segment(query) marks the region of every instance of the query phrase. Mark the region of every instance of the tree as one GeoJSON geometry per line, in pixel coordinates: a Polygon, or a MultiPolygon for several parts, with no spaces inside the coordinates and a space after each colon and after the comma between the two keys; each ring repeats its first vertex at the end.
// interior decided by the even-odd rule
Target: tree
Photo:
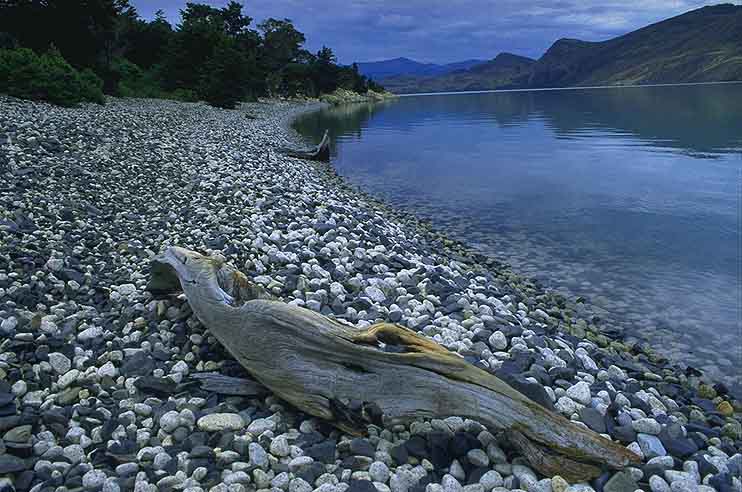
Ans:
{"type": "Polygon", "coordinates": [[[338,86],[338,67],[336,64],[337,59],[330,48],[324,46],[318,51],[314,65],[313,74],[314,82],[319,93],[330,93],[336,90],[338,86]]]}
{"type": "Polygon", "coordinates": [[[244,98],[249,77],[247,72],[248,64],[244,54],[233,39],[223,38],[215,48],[212,55],[205,64],[199,91],[204,99],[213,106],[230,109],[234,108],[238,102],[244,98]]]}
{"type": "Polygon", "coordinates": [[[132,20],[125,16],[120,20],[121,28],[120,44],[121,50],[120,55],[142,68],[147,70],[163,60],[172,38],[174,31],[164,15],[163,11],[159,9],[154,20],[147,22],[137,18],[132,20]]]}
{"type": "Polygon", "coordinates": [[[296,61],[301,53],[301,48],[305,42],[305,38],[304,34],[295,29],[290,19],[285,19],[281,20],[270,18],[258,25],[263,35],[263,53],[266,63],[270,69],[278,69],[292,62],[296,61]]]}

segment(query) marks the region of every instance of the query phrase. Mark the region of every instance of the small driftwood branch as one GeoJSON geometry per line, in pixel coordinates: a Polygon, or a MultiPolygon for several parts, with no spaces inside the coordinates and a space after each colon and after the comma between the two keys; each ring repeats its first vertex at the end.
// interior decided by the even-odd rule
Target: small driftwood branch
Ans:
{"type": "Polygon", "coordinates": [[[369,422],[392,424],[423,418],[467,417],[480,422],[493,432],[504,431],[511,442],[540,473],[549,476],[557,473],[572,482],[597,477],[604,467],[618,469],[638,462],[638,457],[626,448],[575,424],[535,403],[496,377],[470,364],[456,354],[406,328],[380,323],[362,331],[337,322],[312,311],[272,300],[260,299],[260,291],[243,275],[221,258],[205,256],[174,246],[153,261],[149,289],[155,293],[170,293],[176,288],[182,288],[195,314],[210,331],[254,378],[278,396],[304,412],[329,421],[344,431],[357,434],[369,422]]]}
{"type": "Polygon", "coordinates": [[[291,157],[317,161],[329,162],[330,158],[330,146],[329,131],[325,130],[322,140],[314,149],[302,151],[304,150],[280,149],[283,153],[291,157]]]}

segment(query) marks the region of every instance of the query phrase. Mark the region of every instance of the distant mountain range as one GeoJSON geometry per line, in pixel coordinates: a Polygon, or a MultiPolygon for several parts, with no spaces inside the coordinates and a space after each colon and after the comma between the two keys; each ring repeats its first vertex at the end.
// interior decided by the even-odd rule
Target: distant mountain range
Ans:
{"type": "Polygon", "coordinates": [[[590,42],[573,39],[561,39],[555,42],[540,59],[536,60],[504,52],[488,62],[467,61],[455,68],[444,69],[458,64],[440,65],[422,64],[404,58],[371,64],[358,64],[361,72],[372,77],[392,92],[405,93],[522,88],[700,82],[742,80],[742,6],[723,4],[698,9],[648,26],[619,37],[601,42],[590,42]],[[383,76],[366,73],[360,65],[375,65],[387,69],[383,76]],[[433,72],[425,72],[424,67],[436,67],[433,72]]]}
{"type": "Polygon", "coordinates": [[[372,62],[361,62],[357,63],[360,73],[375,80],[380,80],[400,75],[428,76],[444,74],[456,70],[468,69],[487,61],[485,60],[468,60],[447,64],[422,63],[408,58],[402,57],[388,60],[372,62]]]}

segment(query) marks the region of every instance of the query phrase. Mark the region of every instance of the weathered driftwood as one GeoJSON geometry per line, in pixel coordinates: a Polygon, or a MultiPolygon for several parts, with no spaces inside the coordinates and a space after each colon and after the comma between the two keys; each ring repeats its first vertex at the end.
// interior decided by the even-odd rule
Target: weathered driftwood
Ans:
{"type": "Polygon", "coordinates": [[[255,381],[247,379],[227,376],[217,373],[195,373],[190,375],[190,378],[198,381],[202,389],[216,393],[228,395],[249,396],[257,396],[269,392],[265,387],[255,381]]]}
{"type": "Polygon", "coordinates": [[[289,156],[303,159],[326,162],[330,160],[330,148],[329,131],[325,130],[322,140],[314,149],[308,150],[281,149],[283,153],[289,156]]]}
{"type": "Polygon", "coordinates": [[[242,274],[219,258],[209,257],[173,246],[152,262],[151,292],[169,293],[182,288],[194,312],[210,331],[248,371],[255,379],[285,400],[304,412],[330,421],[345,431],[357,432],[368,422],[391,424],[421,417],[440,418],[455,415],[477,420],[494,432],[504,431],[513,445],[526,456],[534,467],[545,475],[559,474],[569,480],[583,480],[599,475],[603,467],[618,469],[637,462],[638,457],[624,447],[579,426],[533,402],[494,376],[470,364],[459,356],[408,329],[390,324],[379,324],[362,331],[340,323],[312,311],[259,297],[259,290],[242,274]]]}

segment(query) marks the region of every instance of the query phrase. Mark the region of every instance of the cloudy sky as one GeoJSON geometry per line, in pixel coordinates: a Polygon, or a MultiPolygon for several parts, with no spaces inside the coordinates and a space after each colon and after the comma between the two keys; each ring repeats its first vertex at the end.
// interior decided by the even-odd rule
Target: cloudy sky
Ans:
{"type": "MultiPolygon", "coordinates": [[[[504,51],[538,58],[557,38],[568,37],[597,41],[616,36],[657,21],[703,6],[718,3],[722,1],[672,0],[244,0],[245,12],[258,21],[270,17],[291,19],[307,38],[306,48],[315,51],[325,44],[333,49],[341,62],[373,61],[403,56],[426,62],[443,63],[475,58],[488,59],[504,51]]],[[[171,22],[176,23],[186,0],[130,0],[144,18],[151,18],[158,9],[163,9],[171,22]]],[[[215,6],[225,6],[229,0],[200,0],[215,6]]]]}

